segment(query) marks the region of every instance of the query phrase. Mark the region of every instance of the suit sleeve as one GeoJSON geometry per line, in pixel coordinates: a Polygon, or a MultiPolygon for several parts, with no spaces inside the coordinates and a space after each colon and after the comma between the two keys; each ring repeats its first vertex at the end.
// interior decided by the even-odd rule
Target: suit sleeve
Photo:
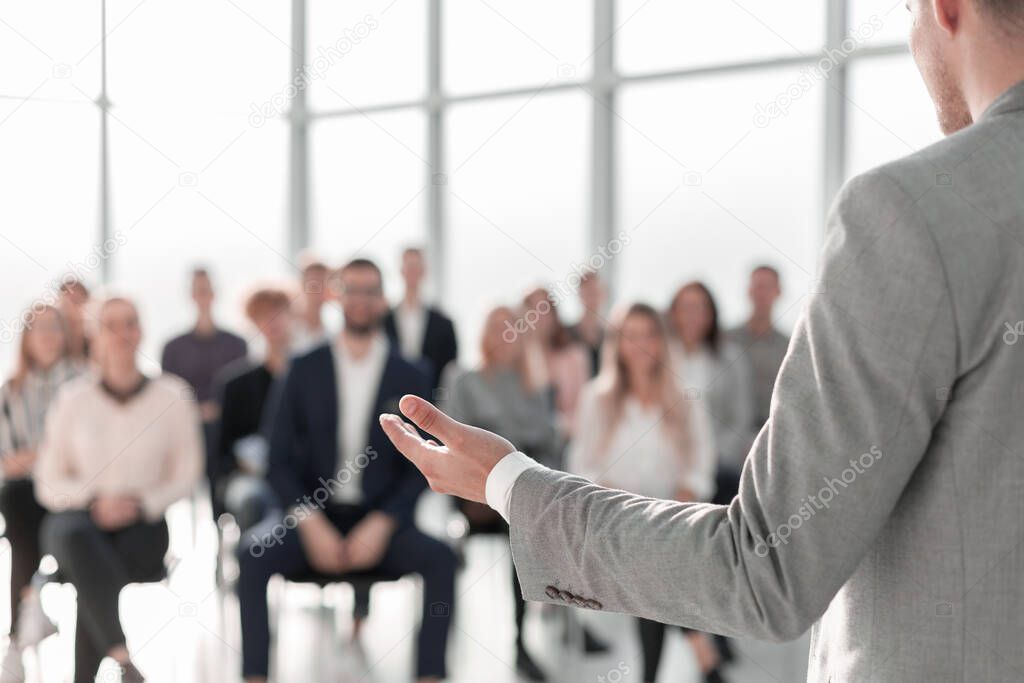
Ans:
{"type": "Polygon", "coordinates": [[[581,478],[539,468],[527,470],[517,480],[511,492],[511,544],[525,599],[552,602],[550,585],[599,602],[601,608],[728,635],[774,640],[794,639],[815,622],[859,564],[890,517],[914,470],[925,456],[934,429],[945,408],[944,395],[957,379],[957,330],[941,256],[915,202],[892,179],[877,172],[850,181],[832,209],[819,280],[801,318],[774,391],[771,421],[760,431],[742,473],[739,495],[729,506],[658,501],[598,487],[581,478]]]}
{"type": "Polygon", "coordinates": [[[274,382],[266,407],[265,418],[269,435],[268,480],[279,500],[286,507],[295,504],[303,496],[302,487],[296,469],[295,453],[301,427],[300,417],[296,405],[300,388],[295,361],[283,377],[274,382]]]}
{"type": "Polygon", "coordinates": [[[442,373],[449,364],[457,359],[458,353],[457,335],[456,335],[453,322],[449,319],[445,318],[444,332],[443,355],[440,357],[438,366],[435,371],[439,379],[442,373]]]}
{"type": "Polygon", "coordinates": [[[221,373],[215,381],[214,395],[219,405],[219,415],[214,428],[215,453],[216,461],[211,469],[216,477],[224,477],[236,470],[238,466],[233,449],[234,443],[240,436],[237,424],[238,396],[233,382],[221,373]]]}

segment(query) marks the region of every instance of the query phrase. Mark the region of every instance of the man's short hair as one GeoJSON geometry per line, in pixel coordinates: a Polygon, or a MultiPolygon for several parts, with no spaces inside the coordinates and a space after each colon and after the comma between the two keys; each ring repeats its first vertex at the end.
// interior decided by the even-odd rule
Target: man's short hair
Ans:
{"type": "Polygon", "coordinates": [[[291,299],[283,289],[265,287],[252,292],[247,298],[244,309],[246,317],[255,324],[257,317],[268,311],[287,309],[291,306],[291,299]]]}
{"type": "Polygon", "coordinates": [[[416,255],[422,258],[424,255],[424,251],[421,247],[417,246],[406,246],[402,251],[402,257],[410,255],[416,255]]]}
{"type": "Polygon", "coordinates": [[[991,18],[1004,23],[1002,27],[1012,32],[1024,29],[1024,4],[1019,0],[977,0],[979,7],[991,18]]]}
{"type": "Polygon", "coordinates": [[[307,263],[301,268],[301,276],[304,278],[315,272],[322,273],[327,273],[329,270],[328,266],[323,262],[314,260],[307,263]]]}
{"type": "Polygon", "coordinates": [[[366,258],[354,258],[343,265],[337,272],[338,277],[342,276],[347,272],[357,269],[365,269],[374,271],[377,275],[378,279],[383,280],[382,272],[375,262],[366,258]]]}
{"type": "Polygon", "coordinates": [[[751,275],[758,272],[767,272],[773,275],[777,282],[781,283],[781,279],[779,271],[773,266],[766,264],[760,264],[751,269],[751,275]]]}

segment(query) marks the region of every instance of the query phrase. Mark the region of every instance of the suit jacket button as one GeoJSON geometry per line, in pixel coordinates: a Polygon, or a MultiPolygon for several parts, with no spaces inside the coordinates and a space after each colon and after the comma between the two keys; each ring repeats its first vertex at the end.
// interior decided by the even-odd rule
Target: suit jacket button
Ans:
{"type": "Polygon", "coordinates": [[[546,595],[551,599],[555,599],[559,597],[559,593],[558,589],[553,586],[548,585],[545,590],[546,595]]]}
{"type": "Polygon", "coordinates": [[[593,599],[589,599],[585,601],[585,605],[588,609],[601,610],[603,606],[599,601],[593,599]]]}
{"type": "Polygon", "coordinates": [[[568,601],[572,600],[575,596],[571,593],[567,591],[563,590],[559,592],[559,596],[562,601],[568,601]]]}

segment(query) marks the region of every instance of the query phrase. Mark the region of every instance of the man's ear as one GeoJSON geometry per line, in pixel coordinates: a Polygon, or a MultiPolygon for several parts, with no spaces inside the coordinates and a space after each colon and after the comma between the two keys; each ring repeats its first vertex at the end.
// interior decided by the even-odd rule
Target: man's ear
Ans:
{"type": "Polygon", "coordinates": [[[936,22],[940,29],[952,37],[958,33],[959,29],[961,14],[963,10],[963,0],[930,0],[932,4],[932,11],[936,22]]]}

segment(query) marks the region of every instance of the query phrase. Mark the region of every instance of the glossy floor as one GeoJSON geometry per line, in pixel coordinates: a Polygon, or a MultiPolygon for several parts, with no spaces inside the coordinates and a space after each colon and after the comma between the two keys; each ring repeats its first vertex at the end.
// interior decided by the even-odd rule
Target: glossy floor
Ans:
{"type": "MultiPolygon", "coordinates": [[[[212,524],[198,524],[193,547],[190,507],[181,504],[172,514],[172,553],[181,559],[166,583],[127,587],[122,597],[122,618],[136,662],[150,680],[219,683],[239,681],[239,635],[237,603],[232,595],[215,590],[213,578],[215,535],[212,524]]],[[[270,595],[273,620],[279,631],[273,659],[277,683],[329,682],[334,683],[405,683],[411,681],[419,589],[414,577],[376,587],[372,592],[371,612],[358,646],[351,645],[351,590],[342,585],[323,592],[310,587],[279,582],[272,585],[270,595]]],[[[450,681],[464,683],[515,683],[513,611],[508,543],[499,537],[478,537],[466,543],[466,565],[457,582],[458,599],[449,651],[450,681]]],[[[634,621],[621,615],[578,613],[612,648],[608,654],[586,657],[564,644],[567,609],[529,605],[526,626],[527,645],[553,683],[601,682],[642,683],[639,646],[634,621]]],[[[787,683],[804,680],[807,637],[795,643],[784,645],[736,641],[737,662],[725,670],[728,680],[734,683],[787,683]]],[[[47,611],[58,620],[61,632],[25,658],[29,683],[62,683],[67,680],[74,627],[74,589],[56,585],[47,587],[43,596],[47,611]]],[[[659,678],[660,682],[698,681],[694,660],[680,632],[669,630],[659,678]]],[[[420,515],[443,532],[443,500],[425,500],[420,515]]],[[[0,580],[6,582],[10,566],[5,546],[0,556],[0,580]]],[[[105,671],[98,681],[113,681],[117,678],[105,671]]]]}

